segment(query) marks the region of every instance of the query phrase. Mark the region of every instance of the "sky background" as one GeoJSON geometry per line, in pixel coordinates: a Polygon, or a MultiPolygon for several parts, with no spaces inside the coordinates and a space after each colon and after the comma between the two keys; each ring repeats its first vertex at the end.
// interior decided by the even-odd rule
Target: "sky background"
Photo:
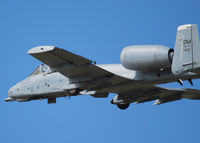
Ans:
{"type": "MultiPolygon", "coordinates": [[[[44,45],[55,45],[95,61],[99,64],[114,63],[120,63],[120,54],[122,49],[128,45],[155,44],[165,45],[174,48],[177,27],[182,24],[194,23],[200,25],[200,0],[95,0],[0,0],[0,32],[1,54],[0,58],[1,64],[0,77],[1,75],[0,106],[0,143],[42,143],[46,142],[51,143],[81,142],[90,143],[109,143],[113,142],[118,143],[124,142],[157,143],[165,143],[174,142],[189,143],[187,142],[199,143],[200,121],[200,101],[185,100],[186,99],[157,106],[153,106],[151,102],[136,105],[132,104],[127,110],[122,111],[109,102],[115,96],[111,94],[108,98],[102,99],[97,99],[88,95],[72,97],[70,100],[65,98],[59,98],[56,104],[52,104],[48,105],[46,100],[26,102],[25,103],[13,102],[5,103],[4,100],[7,96],[8,89],[15,84],[27,77],[41,62],[28,55],[27,51],[35,46],[44,45]]],[[[186,80],[183,87],[200,89],[200,80],[194,80],[194,87],[190,86],[186,80]]],[[[176,83],[164,85],[166,86],[175,87],[181,87],[176,83]]]]}

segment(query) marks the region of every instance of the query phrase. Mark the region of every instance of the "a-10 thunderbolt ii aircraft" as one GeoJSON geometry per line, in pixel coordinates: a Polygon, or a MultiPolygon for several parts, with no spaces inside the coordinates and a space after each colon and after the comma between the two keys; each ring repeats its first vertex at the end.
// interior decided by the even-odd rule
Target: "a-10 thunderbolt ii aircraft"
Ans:
{"type": "Polygon", "coordinates": [[[158,105],[164,103],[182,99],[182,98],[193,99],[200,99],[200,90],[192,89],[174,88],[165,88],[156,86],[159,84],[179,81],[181,85],[183,80],[187,80],[192,84],[192,79],[200,78],[200,46],[198,30],[198,26],[195,24],[189,24],[187,25],[182,25],[178,27],[176,41],[174,50],[165,46],[155,45],[149,45],[129,46],[122,50],[121,55],[121,64],[112,64],[96,65],[96,63],[90,60],[62,49],[52,46],[40,46],[29,50],[28,53],[45,64],[39,66],[29,77],[12,87],[8,92],[8,98],[4,101],[18,101],[22,102],[34,100],[48,99],[48,103],[56,103],[56,98],[60,97],[82,95],[90,95],[94,97],[107,97],[109,93],[113,93],[118,94],[112,99],[111,103],[116,105],[121,109],[127,109],[130,103],[141,103],[149,101],[156,100],[154,105],[158,105]]]}

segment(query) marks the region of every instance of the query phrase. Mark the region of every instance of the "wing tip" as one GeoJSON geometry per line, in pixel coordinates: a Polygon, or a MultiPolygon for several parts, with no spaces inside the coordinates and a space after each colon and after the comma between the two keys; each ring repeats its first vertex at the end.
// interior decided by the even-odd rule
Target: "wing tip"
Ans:
{"type": "Polygon", "coordinates": [[[35,47],[29,50],[27,53],[31,55],[34,54],[46,52],[54,50],[56,47],[54,46],[39,46],[35,47]]]}

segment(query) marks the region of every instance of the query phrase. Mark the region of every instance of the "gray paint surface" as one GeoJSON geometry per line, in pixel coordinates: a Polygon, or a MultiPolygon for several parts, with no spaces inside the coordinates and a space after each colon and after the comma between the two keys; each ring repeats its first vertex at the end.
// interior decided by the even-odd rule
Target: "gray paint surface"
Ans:
{"type": "Polygon", "coordinates": [[[84,95],[89,94],[94,97],[107,97],[109,93],[114,93],[118,95],[112,99],[111,103],[115,104],[122,109],[126,109],[130,103],[141,103],[149,101],[156,100],[155,105],[182,99],[182,98],[195,99],[200,99],[200,90],[188,89],[175,89],[163,88],[156,86],[158,84],[191,79],[199,78],[200,76],[198,71],[200,60],[199,56],[200,50],[198,36],[198,30],[197,25],[183,25],[178,28],[175,50],[174,55],[172,50],[166,46],[154,45],[130,46],[124,49],[121,54],[121,60],[122,64],[111,64],[97,65],[90,60],[65,50],[52,46],[42,46],[36,47],[28,51],[28,53],[44,63],[44,65],[40,65],[31,75],[21,82],[12,87],[8,92],[8,97],[5,101],[18,101],[22,102],[26,101],[42,99],[48,99],[48,103],[55,103],[57,97],[73,96],[78,95],[84,95]],[[188,39],[185,42],[184,39],[188,39]]]}

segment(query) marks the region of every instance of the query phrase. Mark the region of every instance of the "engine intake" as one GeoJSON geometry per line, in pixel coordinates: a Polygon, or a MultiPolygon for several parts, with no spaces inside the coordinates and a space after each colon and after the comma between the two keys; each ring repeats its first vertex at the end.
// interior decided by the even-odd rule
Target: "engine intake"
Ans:
{"type": "Polygon", "coordinates": [[[149,71],[156,70],[165,69],[171,67],[171,64],[173,56],[174,50],[169,48],[165,46],[157,45],[138,45],[136,46],[130,46],[123,49],[121,53],[121,62],[124,67],[131,70],[149,71]]]}

